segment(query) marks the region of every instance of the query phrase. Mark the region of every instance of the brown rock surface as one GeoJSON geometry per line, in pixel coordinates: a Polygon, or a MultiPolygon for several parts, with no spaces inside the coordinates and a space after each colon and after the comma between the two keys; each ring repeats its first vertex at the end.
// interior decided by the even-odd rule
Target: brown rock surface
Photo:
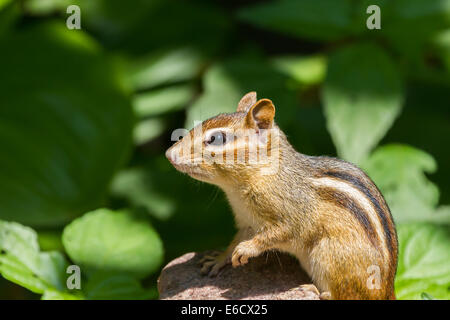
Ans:
{"type": "Polygon", "coordinates": [[[247,265],[235,268],[228,265],[215,277],[201,276],[199,261],[206,253],[188,253],[172,261],[164,267],[158,280],[158,288],[160,295],[160,299],[175,300],[190,300],[197,299],[201,300],[224,299],[254,299],[277,300],[283,299],[290,300],[316,300],[320,297],[313,292],[298,287],[303,284],[311,284],[311,280],[301,268],[297,260],[289,255],[277,252],[266,253],[256,258],[250,259],[247,265]]]}

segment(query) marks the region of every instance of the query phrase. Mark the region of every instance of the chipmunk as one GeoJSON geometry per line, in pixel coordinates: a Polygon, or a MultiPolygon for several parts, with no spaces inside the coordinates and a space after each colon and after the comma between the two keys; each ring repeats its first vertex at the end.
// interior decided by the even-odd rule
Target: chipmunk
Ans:
{"type": "Polygon", "coordinates": [[[310,156],[299,153],[291,146],[283,132],[274,122],[275,108],[270,99],[257,100],[256,92],[250,92],[241,99],[235,113],[219,115],[204,121],[166,151],[166,156],[176,169],[196,179],[216,185],[224,191],[231,205],[238,231],[231,243],[223,253],[206,256],[203,260],[202,272],[214,277],[229,262],[234,267],[246,264],[251,257],[255,257],[268,250],[279,250],[294,255],[311,278],[315,285],[305,285],[306,289],[315,291],[319,289],[323,298],[340,299],[395,299],[394,281],[397,265],[398,246],[395,225],[388,206],[381,193],[368,176],[356,166],[340,159],[322,156],[310,156]],[[242,133],[247,131],[253,132],[251,136],[242,133]]]}

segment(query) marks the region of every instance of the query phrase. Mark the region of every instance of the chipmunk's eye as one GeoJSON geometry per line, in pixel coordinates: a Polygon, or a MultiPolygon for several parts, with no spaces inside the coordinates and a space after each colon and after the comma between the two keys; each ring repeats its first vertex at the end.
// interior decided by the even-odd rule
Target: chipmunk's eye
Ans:
{"type": "Polygon", "coordinates": [[[220,146],[225,144],[226,142],[226,134],[220,131],[217,131],[212,134],[206,142],[207,145],[211,145],[220,146]]]}

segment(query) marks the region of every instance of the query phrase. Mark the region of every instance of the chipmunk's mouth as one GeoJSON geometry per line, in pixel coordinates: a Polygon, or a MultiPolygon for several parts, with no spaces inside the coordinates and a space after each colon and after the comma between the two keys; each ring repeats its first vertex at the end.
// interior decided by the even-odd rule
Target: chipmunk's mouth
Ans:
{"type": "Polygon", "coordinates": [[[203,180],[207,178],[208,176],[205,174],[200,170],[199,170],[198,166],[188,165],[181,163],[172,163],[173,166],[179,171],[185,173],[194,178],[203,180]]]}
{"type": "Polygon", "coordinates": [[[206,180],[208,177],[200,168],[198,164],[192,159],[184,159],[177,157],[177,154],[170,149],[166,152],[166,156],[172,165],[179,171],[187,174],[193,178],[199,180],[206,180]]]}

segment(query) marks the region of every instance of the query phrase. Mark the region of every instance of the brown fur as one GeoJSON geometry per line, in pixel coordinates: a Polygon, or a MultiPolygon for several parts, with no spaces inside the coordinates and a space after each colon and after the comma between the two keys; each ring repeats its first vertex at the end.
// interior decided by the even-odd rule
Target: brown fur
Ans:
{"type": "MultiPolygon", "coordinates": [[[[247,263],[248,259],[271,249],[286,251],[296,256],[315,284],[321,291],[330,292],[333,299],[394,299],[394,279],[397,263],[397,240],[395,226],[388,207],[379,190],[366,174],[352,164],[335,158],[306,156],[295,151],[282,132],[273,121],[274,111],[272,101],[265,99],[256,102],[256,94],[249,93],[240,102],[238,112],[231,114],[222,114],[202,122],[203,131],[199,141],[183,139],[170,148],[166,154],[177,169],[199,180],[217,185],[226,193],[234,213],[238,232],[226,251],[206,262],[202,270],[214,275],[227,263],[231,262],[235,266],[247,263]],[[269,135],[267,144],[270,150],[269,155],[275,154],[275,145],[279,145],[279,165],[277,170],[271,174],[262,175],[260,170],[268,164],[250,164],[248,147],[244,151],[245,163],[207,163],[205,151],[195,151],[194,145],[208,148],[205,135],[208,130],[218,128],[233,129],[254,128],[258,131],[271,126],[279,135],[269,135]],[[346,184],[359,194],[357,200],[341,190],[314,184],[321,178],[346,184]],[[380,268],[381,288],[369,289],[366,282],[369,277],[368,268],[374,265],[380,268]],[[174,154],[179,154],[183,147],[190,151],[190,155],[183,155],[184,159],[200,159],[200,163],[192,164],[176,163],[174,154]],[[375,231],[374,221],[380,226],[383,242],[375,231]],[[371,208],[362,207],[360,203],[369,203],[371,208]],[[368,210],[374,213],[370,219],[368,210]],[[256,105],[259,112],[253,112],[256,105]]],[[[241,139],[239,136],[225,146],[233,151],[228,155],[224,149],[214,149],[214,153],[223,153],[224,158],[237,158],[241,139]]],[[[189,137],[194,138],[194,128],[189,137]]]]}

